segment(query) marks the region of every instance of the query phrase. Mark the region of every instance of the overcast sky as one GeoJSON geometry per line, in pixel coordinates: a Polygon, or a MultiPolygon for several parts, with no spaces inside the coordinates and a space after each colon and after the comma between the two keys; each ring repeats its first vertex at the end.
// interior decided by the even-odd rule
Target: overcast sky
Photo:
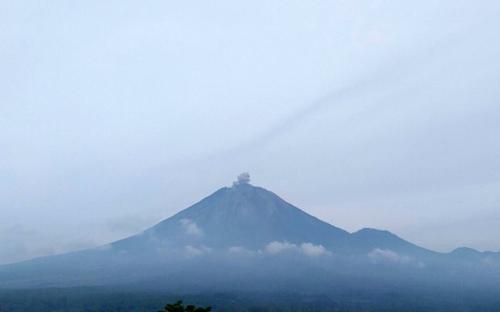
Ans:
{"type": "Polygon", "coordinates": [[[288,201],[322,219],[351,232],[366,227],[387,229],[410,241],[435,250],[448,251],[463,245],[483,250],[500,250],[500,19],[500,1],[431,0],[413,1],[364,0],[294,1],[115,1],[0,1],[0,264],[99,245],[139,232],[186,207],[219,188],[231,184],[237,174],[247,170],[252,176],[252,183],[274,191],[288,201]]]}

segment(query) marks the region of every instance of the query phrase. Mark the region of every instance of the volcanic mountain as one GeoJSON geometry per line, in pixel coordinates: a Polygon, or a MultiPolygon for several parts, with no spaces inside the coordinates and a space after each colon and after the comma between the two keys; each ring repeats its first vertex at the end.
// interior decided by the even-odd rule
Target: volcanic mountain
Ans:
{"type": "Polygon", "coordinates": [[[160,245],[166,248],[174,248],[189,245],[196,245],[219,249],[238,247],[254,250],[261,248],[274,241],[298,244],[308,242],[332,248],[336,243],[348,237],[349,233],[314,217],[286,202],[275,194],[262,188],[253,186],[248,183],[239,181],[231,187],[222,188],[194,205],[163,221],[139,235],[128,238],[113,244],[113,248],[129,250],[140,250],[156,248],[160,245]]]}
{"type": "MultiPolygon", "coordinates": [[[[183,290],[193,289],[209,280],[211,284],[223,285],[230,289],[245,284],[249,287],[270,287],[289,289],[297,285],[322,288],[344,280],[349,277],[398,280],[415,279],[432,279],[437,272],[453,276],[464,264],[464,259],[456,260],[456,254],[442,254],[425,249],[408,242],[389,232],[373,229],[363,229],[352,234],[316,218],[288,203],[272,192],[250,184],[248,175],[243,175],[230,187],[224,187],[193,205],[141,233],[98,248],[42,258],[0,267],[0,287],[49,287],[110,285],[152,285],[163,288],[181,285],[183,290]]],[[[467,268],[473,260],[474,274],[483,269],[478,267],[489,253],[467,258],[467,268]]],[[[484,272],[495,272],[494,264],[484,272]]]]}

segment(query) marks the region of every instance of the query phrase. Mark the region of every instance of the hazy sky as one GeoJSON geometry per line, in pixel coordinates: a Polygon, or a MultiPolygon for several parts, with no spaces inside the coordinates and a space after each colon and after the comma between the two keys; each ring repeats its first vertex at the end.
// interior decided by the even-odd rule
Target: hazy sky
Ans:
{"type": "Polygon", "coordinates": [[[293,204],[349,232],[365,227],[384,228],[427,248],[445,251],[464,245],[480,249],[500,250],[500,21],[500,1],[423,0],[419,1],[360,0],[300,1],[119,1],[0,1],[0,263],[95,246],[141,231],[204,197],[222,186],[230,185],[239,172],[250,171],[253,183],[274,191],[293,204]]]}

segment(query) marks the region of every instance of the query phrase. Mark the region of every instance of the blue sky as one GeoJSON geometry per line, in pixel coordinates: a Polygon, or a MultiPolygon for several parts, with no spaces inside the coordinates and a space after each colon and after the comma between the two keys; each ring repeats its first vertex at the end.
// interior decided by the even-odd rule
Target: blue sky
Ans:
{"type": "Polygon", "coordinates": [[[500,76],[499,4],[495,1],[420,1],[412,3],[389,1],[256,1],[243,2],[227,1],[105,1],[67,2],[63,1],[0,2],[0,263],[95,246],[135,233],[184,208],[223,185],[230,185],[238,172],[250,171],[253,183],[271,189],[304,210],[351,232],[364,227],[384,228],[425,247],[445,251],[464,245],[480,249],[500,250],[500,148],[498,141],[500,108],[498,83],[500,76]]]}

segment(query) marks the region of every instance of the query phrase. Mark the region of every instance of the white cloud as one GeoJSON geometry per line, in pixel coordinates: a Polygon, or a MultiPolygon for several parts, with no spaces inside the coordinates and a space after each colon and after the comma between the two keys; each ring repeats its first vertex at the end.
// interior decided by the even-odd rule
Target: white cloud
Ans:
{"type": "Polygon", "coordinates": [[[271,254],[277,254],[286,251],[291,250],[295,250],[297,249],[297,245],[286,242],[282,242],[274,241],[265,246],[265,251],[271,254]]]}
{"type": "Polygon", "coordinates": [[[376,248],[369,253],[368,256],[372,262],[376,263],[383,262],[388,262],[404,264],[408,263],[412,261],[410,257],[406,256],[403,256],[394,251],[388,249],[384,249],[376,248]]]}
{"type": "Polygon", "coordinates": [[[179,222],[183,228],[186,234],[196,236],[200,236],[204,233],[203,232],[199,226],[193,221],[189,219],[180,219],[179,222]]]}
{"type": "Polygon", "coordinates": [[[305,255],[314,257],[316,256],[320,256],[324,255],[331,254],[324,246],[320,245],[315,245],[311,243],[303,243],[299,246],[301,250],[305,255]]]}
{"type": "Polygon", "coordinates": [[[274,241],[265,246],[265,251],[270,254],[276,254],[287,251],[295,251],[303,254],[309,256],[313,257],[331,254],[324,246],[320,245],[315,245],[311,243],[303,243],[299,245],[287,242],[282,242],[274,241]]]}
{"type": "Polygon", "coordinates": [[[211,252],[211,248],[204,246],[196,247],[191,245],[187,245],[184,249],[184,254],[188,257],[195,257],[203,255],[208,253],[211,252]]]}

